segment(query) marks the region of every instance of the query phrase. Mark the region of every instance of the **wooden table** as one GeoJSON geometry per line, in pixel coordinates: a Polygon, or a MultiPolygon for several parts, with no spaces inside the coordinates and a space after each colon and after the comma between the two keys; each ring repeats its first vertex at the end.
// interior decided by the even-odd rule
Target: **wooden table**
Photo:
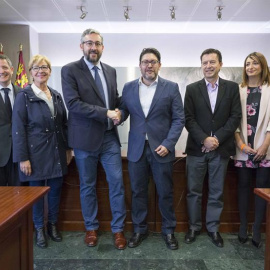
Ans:
{"type": "Polygon", "coordinates": [[[49,187],[0,187],[0,268],[7,270],[33,270],[33,233],[32,210],[32,206],[37,200],[41,198],[49,191],[49,187]]]}
{"type": "Polygon", "coordinates": [[[270,270],[270,189],[268,188],[255,188],[254,191],[255,195],[256,194],[267,201],[267,205],[266,220],[266,236],[265,253],[265,264],[264,269],[266,270],[270,270]]]}

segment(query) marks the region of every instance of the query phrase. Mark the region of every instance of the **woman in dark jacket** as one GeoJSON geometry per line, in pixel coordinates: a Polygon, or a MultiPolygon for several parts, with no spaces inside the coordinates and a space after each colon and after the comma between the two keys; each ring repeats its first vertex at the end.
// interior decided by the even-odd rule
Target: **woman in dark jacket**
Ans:
{"type": "MultiPolygon", "coordinates": [[[[20,182],[29,181],[29,186],[50,186],[50,190],[48,194],[48,220],[47,229],[49,237],[54,241],[60,242],[63,238],[57,228],[57,222],[63,178],[63,175],[67,173],[67,165],[71,159],[71,152],[68,148],[67,143],[67,119],[66,112],[61,95],[56,91],[47,86],[47,82],[51,73],[51,64],[47,57],[40,55],[35,55],[29,64],[29,70],[33,78],[33,84],[20,91],[16,98],[13,111],[13,126],[12,130],[13,136],[13,155],[14,161],[19,163],[20,182]]],[[[42,248],[47,248],[47,241],[44,226],[44,199],[42,199],[33,206],[33,219],[36,231],[36,245],[42,248]]]]}

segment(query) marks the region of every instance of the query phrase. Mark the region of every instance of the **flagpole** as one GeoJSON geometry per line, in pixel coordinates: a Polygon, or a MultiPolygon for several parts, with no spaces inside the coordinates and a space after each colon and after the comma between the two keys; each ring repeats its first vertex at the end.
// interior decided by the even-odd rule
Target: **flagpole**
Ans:
{"type": "Polygon", "coordinates": [[[19,46],[19,50],[21,53],[23,46],[20,42],[19,46]]]}

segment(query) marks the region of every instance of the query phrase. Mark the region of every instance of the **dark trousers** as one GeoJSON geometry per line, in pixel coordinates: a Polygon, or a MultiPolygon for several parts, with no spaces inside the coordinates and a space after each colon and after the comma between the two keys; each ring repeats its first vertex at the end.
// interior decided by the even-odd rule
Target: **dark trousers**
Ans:
{"type": "Polygon", "coordinates": [[[224,180],[226,175],[229,158],[221,157],[217,151],[212,151],[208,153],[206,153],[201,157],[188,155],[186,161],[187,183],[187,203],[190,229],[200,231],[202,227],[201,207],[202,205],[202,193],[204,180],[207,170],[209,175],[208,182],[208,196],[206,216],[206,227],[209,232],[216,232],[219,230],[220,218],[223,208],[223,194],[224,180]]]}
{"type": "Polygon", "coordinates": [[[132,217],[134,232],[139,233],[147,233],[147,221],[146,223],[148,208],[148,188],[150,169],[152,170],[153,178],[157,188],[159,208],[162,218],[162,233],[167,234],[173,233],[176,226],[176,219],[173,204],[173,182],[172,178],[173,166],[172,162],[162,163],[157,162],[151,151],[150,147],[146,142],[143,154],[138,162],[129,162],[128,166],[132,193],[132,217]]]}
{"type": "MultiPolygon", "coordinates": [[[[239,234],[242,238],[247,236],[247,227],[248,223],[247,216],[249,208],[250,193],[252,192],[251,184],[253,179],[255,178],[256,184],[256,188],[270,188],[270,168],[265,168],[262,167],[258,168],[238,168],[238,203],[240,219],[240,225],[239,234]]],[[[266,201],[255,194],[255,219],[253,227],[253,239],[256,241],[260,241],[260,233],[261,225],[265,215],[266,209],[266,201]]]]}
{"type": "Polygon", "coordinates": [[[0,168],[0,186],[20,186],[19,176],[18,175],[18,167],[17,163],[13,163],[12,158],[12,152],[8,161],[8,162],[5,166],[1,167],[0,168]]]}

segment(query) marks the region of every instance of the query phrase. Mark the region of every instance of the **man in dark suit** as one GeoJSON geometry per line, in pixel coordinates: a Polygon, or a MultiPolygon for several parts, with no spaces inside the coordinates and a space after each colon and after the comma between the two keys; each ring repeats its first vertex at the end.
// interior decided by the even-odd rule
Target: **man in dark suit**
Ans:
{"type": "Polygon", "coordinates": [[[1,94],[0,101],[0,161],[0,186],[15,186],[20,185],[18,174],[17,163],[13,163],[12,156],[12,137],[11,133],[12,127],[12,123],[11,119],[12,115],[12,110],[14,102],[15,97],[18,92],[20,88],[12,84],[11,81],[14,69],[10,60],[6,55],[0,54],[0,90],[1,94]]]}
{"type": "Polygon", "coordinates": [[[222,66],[222,57],[220,51],[213,49],[206,49],[201,56],[201,67],[205,78],[187,86],[184,103],[186,122],[186,128],[189,133],[186,148],[187,158],[186,162],[187,176],[187,200],[189,220],[189,230],[185,237],[185,242],[190,243],[194,242],[202,227],[201,211],[202,191],[204,179],[207,171],[209,176],[208,183],[209,188],[206,217],[206,226],[209,236],[214,244],[219,247],[223,247],[223,240],[219,232],[220,215],[223,209],[223,191],[224,181],[230,156],[235,155],[234,133],[240,123],[241,115],[241,108],[238,85],[231,81],[225,80],[219,77],[219,72],[222,66]]]}
{"type": "Polygon", "coordinates": [[[127,246],[123,231],[125,216],[126,216],[125,201],[122,173],[122,161],[121,157],[119,136],[112,120],[119,119],[120,115],[115,110],[120,101],[118,95],[116,77],[116,70],[110,66],[101,62],[100,59],[104,48],[103,43],[103,38],[99,32],[93,29],[87,29],[82,33],[80,47],[84,55],[80,60],[66,65],[62,69],[62,83],[63,93],[66,105],[69,111],[68,128],[68,136],[69,146],[74,148],[74,152],[77,166],[79,171],[81,204],[86,230],[85,242],[88,247],[96,246],[97,242],[97,232],[99,225],[97,218],[98,205],[97,202],[96,187],[97,165],[99,160],[102,164],[106,174],[106,178],[109,185],[109,193],[112,215],[111,228],[114,235],[114,244],[117,249],[123,249],[127,246]]]}
{"type": "Polygon", "coordinates": [[[174,230],[176,226],[176,220],[173,205],[173,181],[172,177],[173,167],[173,162],[175,159],[175,147],[184,125],[184,113],[178,85],[175,83],[164,79],[158,76],[158,72],[161,66],[161,59],[159,51],[153,48],[146,48],[140,53],[139,64],[142,76],[138,79],[125,84],[120,107],[122,114],[122,120],[126,120],[130,114],[130,126],[127,157],[129,161],[128,167],[132,192],[132,217],[134,230],[134,234],[129,241],[128,247],[137,247],[147,236],[147,212],[149,171],[151,168],[159,199],[159,207],[162,217],[162,234],[168,248],[173,249],[178,249],[178,243],[174,235],[174,230]]]}

